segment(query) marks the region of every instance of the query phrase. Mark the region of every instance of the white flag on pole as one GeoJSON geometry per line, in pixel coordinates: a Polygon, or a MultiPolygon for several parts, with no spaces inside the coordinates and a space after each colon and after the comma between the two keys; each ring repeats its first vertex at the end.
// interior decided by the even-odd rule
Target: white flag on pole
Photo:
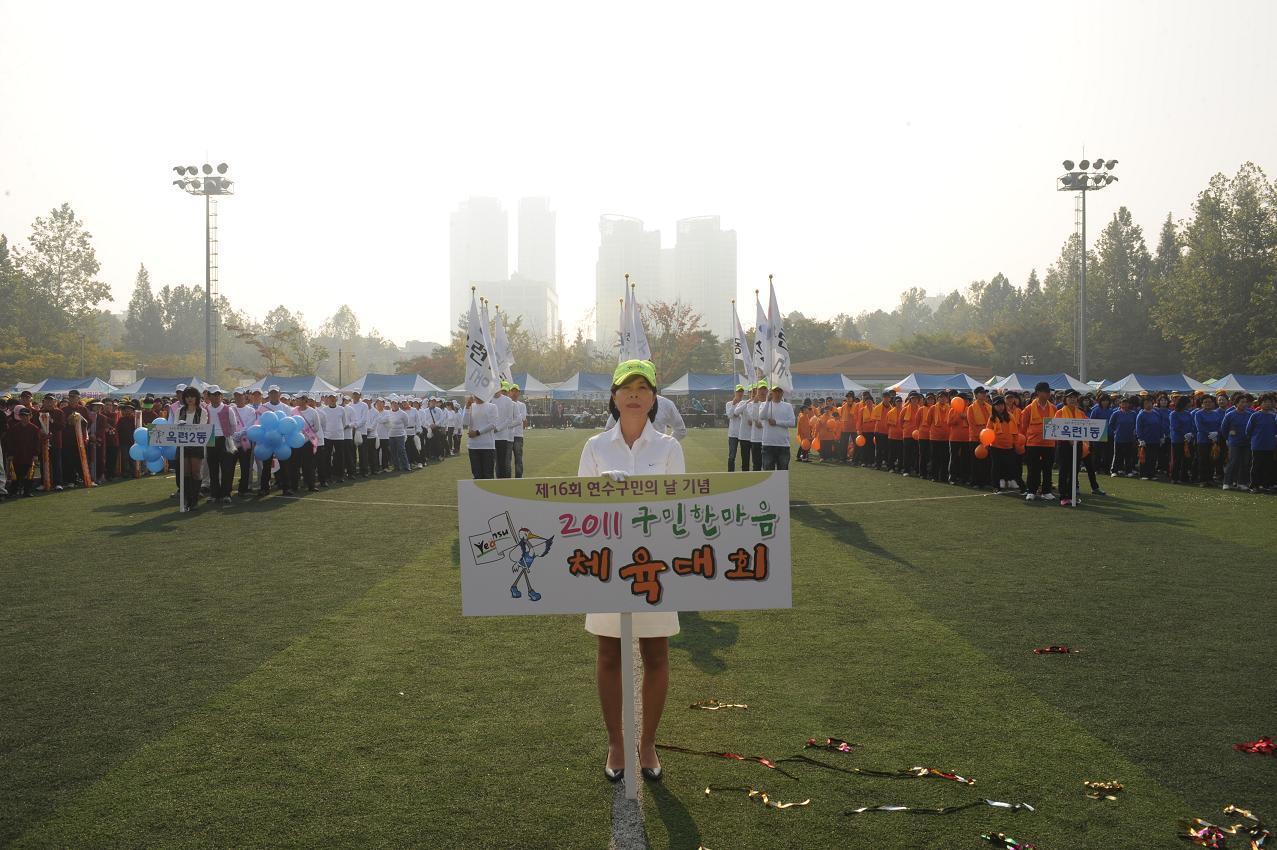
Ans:
{"type": "Polygon", "coordinates": [[[651,350],[643,327],[641,309],[631,286],[629,297],[628,308],[630,312],[630,334],[632,355],[629,359],[651,360],[651,350]]]}
{"type": "Polygon", "coordinates": [[[769,355],[768,376],[769,387],[779,387],[787,393],[792,392],[792,378],[789,353],[783,327],[783,318],[778,307],[774,286],[769,276],[770,295],[769,299],[768,332],[768,351],[769,355]]]}
{"type": "Polygon", "coordinates": [[[488,362],[491,378],[499,391],[502,378],[498,367],[496,346],[493,341],[490,319],[486,300],[483,300],[481,306],[481,323],[484,340],[490,354],[488,362]]]}
{"type": "Polygon", "coordinates": [[[496,309],[493,328],[494,360],[499,378],[509,382],[513,382],[512,366],[514,365],[514,356],[504,327],[504,323],[499,309],[496,309]]]}
{"type": "Polygon", "coordinates": [[[493,379],[493,372],[491,364],[492,352],[487,341],[475,296],[472,290],[472,302],[469,309],[466,354],[466,372],[465,387],[467,393],[485,401],[490,401],[499,387],[499,383],[493,379]]]}
{"type": "Polygon", "coordinates": [[[769,329],[767,316],[762,307],[756,293],[756,324],[754,342],[754,352],[753,363],[756,373],[754,379],[766,378],[769,373],[770,360],[768,350],[769,329]]]}
{"type": "Polygon", "coordinates": [[[748,377],[741,383],[753,383],[755,371],[750,343],[742,328],[737,310],[734,301],[732,307],[734,326],[734,362],[740,365],[740,371],[748,377]]]}

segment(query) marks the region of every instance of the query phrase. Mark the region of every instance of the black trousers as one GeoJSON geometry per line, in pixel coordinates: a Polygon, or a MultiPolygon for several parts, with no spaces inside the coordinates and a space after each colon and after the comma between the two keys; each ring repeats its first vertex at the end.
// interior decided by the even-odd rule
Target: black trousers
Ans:
{"type": "Polygon", "coordinates": [[[741,457],[741,471],[750,471],[752,467],[751,465],[752,459],[752,450],[750,441],[743,438],[738,438],[738,445],[741,457]]]}
{"type": "Polygon", "coordinates": [[[904,439],[903,444],[903,472],[916,475],[918,472],[918,441],[909,437],[904,439]]]}
{"type": "Polygon", "coordinates": [[[974,455],[976,443],[967,444],[971,449],[971,466],[970,481],[972,485],[979,487],[989,486],[990,482],[992,464],[991,457],[987,455],[983,460],[974,455]]]}
{"type": "Polygon", "coordinates": [[[1133,442],[1118,442],[1113,444],[1113,450],[1111,471],[1120,474],[1128,474],[1134,471],[1137,454],[1137,444],[1133,442]]]}
{"type": "Polygon", "coordinates": [[[762,450],[763,458],[763,470],[787,470],[789,466],[791,450],[789,446],[763,446],[762,450]]]}
{"type": "Polygon", "coordinates": [[[333,472],[333,463],[334,441],[326,441],[323,445],[319,447],[317,456],[318,474],[319,484],[326,485],[332,480],[333,472]]]}
{"type": "Polygon", "coordinates": [[[1171,443],[1170,461],[1171,479],[1177,482],[1188,483],[1191,477],[1190,472],[1193,465],[1191,454],[1192,444],[1184,441],[1171,443]],[[1186,446],[1190,450],[1187,457],[1185,452],[1186,446]]]}
{"type": "Polygon", "coordinates": [[[728,441],[728,454],[727,471],[734,472],[736,467],[736,458],[740,444],[739,438],[734,436],[729,436],[728,441]]]}
{"type": "Polygon", "coordinates": [[[238,492],[240,496],[247,495],[252,475],[252,466],[254,459],[251,449],[246,449],[240,448],[236,453],[236,458],[239,468],[239,476],[238,492]]]}
{"type": "Polygon", "coordinates": [[[521,436],[515,436],[512,440],[512,444],[513,470],[515,478],[522,478],[524,475],[523,453],[524,449],[524,438],[521,436]]]}
{"type": "Polygon", "coordinates": [[[966,441],[949,441],[950,466],[949,468],[950,480],[965,483],[969,481],[971,476],[972,444],[966,441]]]}
{"type": "Polygon", "coordinates": [[[205,456],[208,467],[210,487],[210,498],[219,499],[230,496],[231,492],[236,456],[233,446],[228,446],[226,437],[215,437],[212,445],[208,446],[205,456]]]}
{"type": "Polygon", "coordinates": [[[946,439],[932,439],[931,478],[938,482],[944,482],[948,479],[949,457],[949,445],[946,439]]]}
{"type": "Polygon", "coordinates": [[[496,440],[495,459],[495,468],[496,478],[501,479],[508,479],[512,477],[512,445],[510,440],[496,440]]]}
{"type": "Polygon", "coordinates": [[[932,448],[930,440],[918,440],[916,443],[917,461],[917,472],[920,477],[927,478],[929,473],[932,448]]]}
{"type": "Polygon", "coordinates": [[[888,468],[894,471],[902,471],[903,457],[903,448],[904,444],[902,439],[896,439],[888,438],[888,468]]]}
{"type": "Polygon", "coordinates": [[[1021,473],[1020,465],[1017,454],[1013,448],[990,448],[990,457],[992,464],[994,477],[999,481],[1014,482],[1022,491],[1025,486],[1021,473]]]}
{"type": "Polygon", "coordinates": [[[358,447],[358,461],[359,475],[364,476],[371,475],[379,466],[378,452],[375,447],[375,437],[368,435],[364,435],[358,447]]]}
{"type": "Polygon", "coordinates": [[[1052,465],[1053,451],[1052,447],[1036,446],[1028,446],[1025,453],[1028,470],[1027,491],[1037,493],[1046,493],[1051,492],[1052,484],[1052,465]]]}
{"type": "Polygon", "coordinates": [[[750,443],[751,457],[752,466],[755,471],[762,470],[762,451],[763,447],[761,441],[750,443]]]}
{"type": "Polygon", "coordinates": [[[343,469],[345,477],[348,479],[354,478],[357,470],[356,457],[356,451],[353,438],[346,438],[341,441],[341,446],[343,457],[343,469]]]}
{"type": "MultiPolygon", "coordinates": [[[[285,488],[296,493],[303,478],[308,489],[314,488],[316,481],[316,448],[308,441],[300,448],[293,451],[290,459],[282,464],[281,471],[287,470],[287,477],[283,476],[286,483],[285,488]]],[[[329,447],[332,443],[326,443],[319,451],[329,447]]]]}
{"type": "Polygon", "coordinates": [[[836,457],[838,461],[842,462],[848,460],[848,445],[852,437],[851,432],[843,431],[837,440],[836,457]]]}
{"type": "Polygon", "coordinates": [[[1251,465],[1250,488],[1255,489],[1263,487],[1271,487],[1275,485],[1274,472],[1274,450],[1251,449],[1251,465]]]}
{"type": "Polygon", "coordinates": [[[1197,478],[1199,483],[1211,483],[1215,477],[1215,469],[1216,459],[1212,457],[1212,449],[1216,444],[1209,441],[1198,443],[1196,455],[1197,465],[1197,478]]]}
{"type": "Polygon", "coordinates": [[[1094,461],[1097,468],[1102,472],[1111,470],[1113,461],[1113,448],[1114,444],[1111,441],[1091,442],[1091,456],[1094,461]]]}
{"type": "Polygon", "coordinates": [[[473,479],[495,479],[496,459],[496,449],[468,449],[473,479]]]}

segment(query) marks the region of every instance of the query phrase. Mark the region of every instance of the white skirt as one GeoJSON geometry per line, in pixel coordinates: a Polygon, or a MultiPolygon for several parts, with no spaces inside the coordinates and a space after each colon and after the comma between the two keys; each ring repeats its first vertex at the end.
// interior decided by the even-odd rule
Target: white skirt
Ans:
{"type": "MultiPolygon", "coordinates": [[[[637,638],[669,637],[678,633],[680,629],[677,612],[640,612],[633,615],[633,635],[637,638]]],[[[587,614],[585,625],[586,631],[599,636],[617,638],[621,636],[620,615],[616,613],[594,614],[587,614]]]]}

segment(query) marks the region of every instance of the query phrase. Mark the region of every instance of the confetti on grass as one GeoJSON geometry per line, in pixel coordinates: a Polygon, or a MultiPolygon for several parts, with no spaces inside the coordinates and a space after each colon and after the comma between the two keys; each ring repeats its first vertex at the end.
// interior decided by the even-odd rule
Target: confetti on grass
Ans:
{"type": "Polygon", "coordinates": [[[1255,741],[1238,743],[1233,745],[1234,749],[1240,752],[1252,754],[1267,755],[1271,756],[1277,754],[1277,746],[1269,736],[1262,736],[1255,741]]]}
{"type": "Polygon", "coordinates": [[[1117,781],[1093,781],[1087,780],[1082,783],[1086,789],[1086,796],[1091,799],[1113,801],[1118,799],[1118,795],[1125,791],[1124,785],[1117,781]]]}
{"type": "Polygon", "coordinates": [[[1004,850],[1034,850],[1035,844],[1020,841],[1000,832],[998,833],[982,833],[980,837],[985,841],[991,843],[1004,850]]]}
{"type": "Polygon", "coordinates": [[[690,705],[689,708],[695,710],[700,710],[715,711],[725,709],[748,709],[748,705],[744,704],[738,704],[724,703],[720,702],[716,699],[709,699],[696,702],[690,705]]]}
{"type": "Polygon", "coordinates": [[[982,806],[1004,809],[1014,812],[1025,810],[1032,812],[1036,810],[1032,805],[1025,803],[1011,803],[986,799],[959,805],[936,808],[924,808],[893,804],[886,804],[874,806],[867,806],[847,811],[845,815],[858,815],[866,813],[892,813],[901,812],[926,815],[947,815],[982,806]]]}
{"type": "Polygon", "coordinates": [[[704,793],[708,796],[713,792],[743,792],[751,799],[757,799],[766,807],[782,810],[797,807],[804,807],[810,805],[810,798],[799,802],[792,802],[784,803],[772,800],[766,792],[749,786],[707,786],[704,793]]]}

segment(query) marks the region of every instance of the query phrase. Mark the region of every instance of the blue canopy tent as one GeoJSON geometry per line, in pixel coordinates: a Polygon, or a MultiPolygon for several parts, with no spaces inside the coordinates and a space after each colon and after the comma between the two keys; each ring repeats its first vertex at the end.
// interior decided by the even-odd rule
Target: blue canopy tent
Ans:
{"type": "Polygon", "coordinates": [[[611,386],[611,375],[607,373],[598,373],[578,372],[570,378],[551,387],[551,396],[555,399],[603,399],[608,396],[611,386]]]}
{"type": "Polygon", "coordinates": [[[93,397],[109,395],[115,393],[115,388],[108,383],[97,378],[47,378],[42,381],[24,388],[34,395],[53,394],[63,395],[73,389],[78,391],[82,396],[93,397]]]}
{"type": "Polygon", "coordinates": [[[839,373],[816,374],[806,373],[793,373],[791,377],[793,386],[792,397],[809,396],[815,394],[819,394],[843,396],[850,391],[859,394],[868,388],[839,373]]]}
{"type": "Polygon", "coordinates": [[[1172,391],[1187,392],[1200,391],[1210,391],[1210,387],[1181,373],[1160,375],[1132,373],[1121,379],[1106,385],[1102,388],[1108,392],[1127,394],[1143,392],[1172,391]]]}
{"type": "MultiPolygon", "coordinates": [[[[525,399],[550,397],[551,388],[547,385],[526,373],[514,373],[512,381],[520,387],[521,396],[525,399]]],[[[464,397],[469,395],[464,382],[448,390],[446,395],[456,397],[464,397]]]]}
{"type": "Polygon", "coordinates": [[[705,374],[688,372],[660,391],[664,396],[682,396],[697,393],[732,393],[738,381],[737,376],[730,374],[705,374]]]}
{"type": "Polygon", "coordinates": [[[421,397],[435,395],[444,396],[446,391],[419,375],[413,374],[399,375],[368,373],[351,383],[341,388],[342,393],[359,392],[366,397],[375,396],[406,395],[421,397]]]}
{"type": "Polygon", "coordinates": [[[264,394],[269,386],[278,386],[282,393],[290,396],[302,392],[316,396],[322,393],[338,393],[337,387],[317,376],[286,376],[268,375],[248,386],[249,390],[261,390],[264,394]]]}
{"type": "Polygon", "coordinates": [[[1093,387],[1065,373],[1044,374],[1012,373],[989,388],[998,391],[1033,392],[1036,385],[1040,382],[1047,382],[1052,390],[1075,390],[1080,393],[1086,393],[1091,391],[1093,387]]]}
{"type": "Polygon", "coordinates": [[[147,395],[164,396],[176,396],[176,388],[178,384],[193,386],[201,391],[209,385],[197,377],[176,378],[148,376],[110,393],[114,397],[128,396],[132,398],[143,397],[147,395]]]}
{"type": "Polygon", "coordinates": [[[1231,373],[1210,383],[1210,390],[1215,391],[1223,390],[1229,392],[1245,391],[1254,394],[1273,392],[1277,392],[1277,374],[1261,375],[1254,375],[1231,373]]]}
{"type": "Polygon", "coordinates": [[[982,384],[965,373],[948,374],[912,373],[905,378],[895,384],[885,387],[900,393],[905,393],[913,391],[926,392],[936,392],[942,390],[959,390],[969,392],[982,384]]]}

